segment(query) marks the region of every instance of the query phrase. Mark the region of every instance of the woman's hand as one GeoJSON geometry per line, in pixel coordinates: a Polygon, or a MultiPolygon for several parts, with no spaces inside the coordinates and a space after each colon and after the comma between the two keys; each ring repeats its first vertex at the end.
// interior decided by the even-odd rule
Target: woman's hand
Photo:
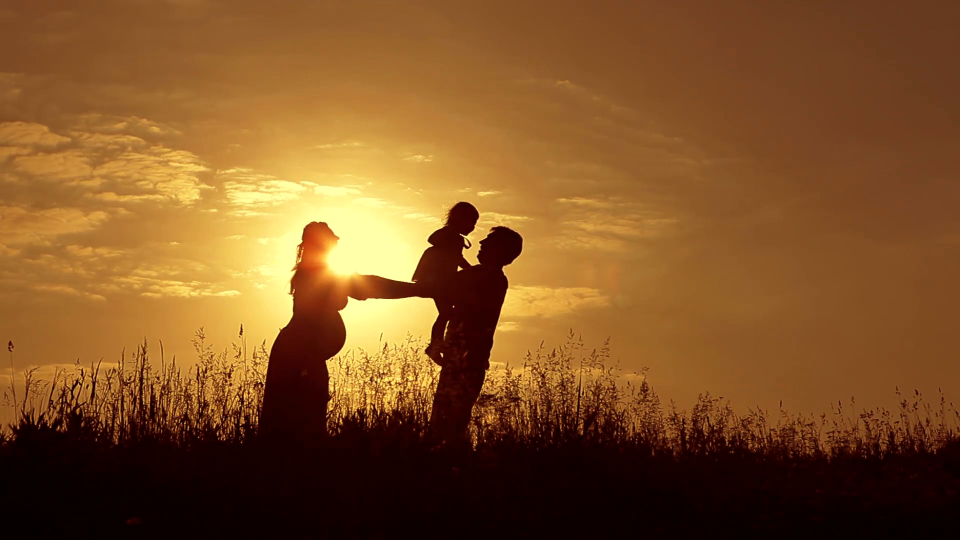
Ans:
{"type": "Polygon", "coordinates": [[[414,297],[430,297],[428,287],[422,284],[392,280],[373,275],[357,275],[352,278],[348,294],[350,297],[360,300],[365,300],[370,298],[385,299],[396,299],[414,297]]]}
{"type": "Polygon", "coordinates": [[[369,298],[369,291],[370,287],[366,283],[367,281],[365,277],[355,273],[347,278],[346,277],[347,287],[347,296],[354,299],[363,301],[369,298]]]}

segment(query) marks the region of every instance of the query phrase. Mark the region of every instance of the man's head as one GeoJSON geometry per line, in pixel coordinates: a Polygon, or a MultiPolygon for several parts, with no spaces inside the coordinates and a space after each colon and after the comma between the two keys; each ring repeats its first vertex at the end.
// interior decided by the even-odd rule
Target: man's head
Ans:
{"type": "Polygon", "coordinates": [[[522,238],[520,234],[511,229],[506,227],[499,226],[491,229],[491,231],[484,239],[480,241],[480,249],[477,256],[480,263],[498,266],[505,266],[510,264],[521,254],[522,248],[522,238]]]}

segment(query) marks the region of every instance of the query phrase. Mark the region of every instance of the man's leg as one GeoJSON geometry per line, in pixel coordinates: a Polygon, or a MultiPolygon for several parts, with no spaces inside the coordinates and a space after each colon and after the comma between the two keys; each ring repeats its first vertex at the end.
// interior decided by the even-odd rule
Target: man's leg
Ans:
{"type": "Polygon", "coordinates": [[[481,393],[486,371],[482,369],[448,366],[441,369],[440,377],[434,399],[429,428],[429,436],[433,443],[450,445],[456,447],[469,447],[468,429],[473,407],[481,393]]]}

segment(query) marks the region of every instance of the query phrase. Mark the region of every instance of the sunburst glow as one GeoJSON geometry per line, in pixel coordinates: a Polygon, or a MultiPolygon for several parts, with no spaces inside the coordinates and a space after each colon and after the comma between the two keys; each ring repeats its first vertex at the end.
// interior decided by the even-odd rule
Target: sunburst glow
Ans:
{"type": "MultiPolygon", "coordinates": [[[[409,237],[405,237],[407,222],[378,215],[376,209],[351,206],[327,207],[306,213],[291,214],[283,223],[284,235],[263,243],[272,247],[269,273],[273,278],[272,292],[266,304],[279,320],[290,316],[291,298],[287,293],[295,249],[300,240],[303,227],[311,221],[325,221],[340,239],[328,259],[329,264],[338,274],[349,275],[354,273],[375,275],[409,282],[426,241],[422,241],[422,247],[412,245],[409,237]]],[[[374,301],[350,301],[342,313],[349,330],[348,339],[359,339],[358,343],[368,343],[385,331],[402,333],[411,330],[418,334],[428,327],[435,313],[432,302],[409,300],[402,302],[372,300],[374,301]]],[[[356,343],[348,341],[348,349],[356,343]]]]}
{"type": "Polygon", "coordinates": [[[329,207],[321,211],[292,218],[288,228],[289,232],[277,241],[275,271],[278,276],[290,275],[291,255],[300,239],[300,232],[304,225],[312,221],[325,221],[340,239],[337,245],[329,255],[328,262],[336,272],[345,275],[356,273],[377,275],[394,279],[409,280],[417,263],[419,252],[402,237],[398,224],[378,217],[373,210],[349,208],[329,207]]]}
{"type": "Polygon", "coordinates": [[[327,219],[330,226],[340,238],[338,245],[331,253],[328,260],[331,267],[338,273],[345,274],[359,273],[364,274],[373,274],[398,279],[409,279],[417,262],[411,246],[402,241],[393,228],[366,212],[344,211],[334,213],[327,219]]]}

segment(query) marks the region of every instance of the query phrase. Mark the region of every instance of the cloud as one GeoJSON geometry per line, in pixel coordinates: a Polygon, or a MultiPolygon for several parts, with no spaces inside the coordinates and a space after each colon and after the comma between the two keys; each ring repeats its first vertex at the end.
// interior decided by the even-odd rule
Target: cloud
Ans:
{"type": "Polygon", "coordinates": [[[481,212],[479,223],[485,226],[508,226],[523,222],[530,221],[532,218],[525,216],[505,214],[496,212],[481,212]]]}
{"type": "Polygon", "coordinates": [[[5,122],[0,124],[0,145],[18,146],[25,147],[43,147],[50,148],[55,147],[61,144],[68,143],[72,139],[51,132],[47,126],[41,124],[22,122],[5,122]]]}
{"type": "Polygon", "coordinates": [[[111,134],[79,132],[73,132],[72,134],[75,141],[81,146],[85,148],[101,151],[108,151],[127,150],[144,147],[148,145],[147,141],[139,137],[126,134],[111,134]]]}
{"type": "Polygon", "coordinates": [[[60,235],[90,231],[99,227],[110,217],[108,213],[101,211],[90,212],[75,208],[58,208],[35,210],[18,206],[0,206],[0,236],[4,245],[43,244],[60,235]]]}
{"type": "Polygon", "coordinates": [[[34,291],[53,293],[76,297],[100,302],[107,301],[104,296],[81,291],[71,286],[58,284],[40,284],[32,287],[34,291]]]}
{"type": "Polygon", "coordinates": [[[172,127],[137,116],[122,116],[94,113],[80,115],[74,126],[79,131],[112,134],[134,134],[153,138],[160,137],[168,137],[181,135],[180,131],[172,127]]]}
{"type": "Polygon", "coordinates": [[[408,212],[403,215],[404,218],[409,219],[431,223],[437,223],[440,221],[438,217],[433,215],[428,214],[423,212],[413,211],[415,212],[408,212]]]}
{"type": "MultiPolygon", "coordinates": [[[[239,291],[222,287],[215,284],[198,280],[181,280],[167,279],[142,275],[130,275],[126,276],[114,276],[106,288],[114,290],[124,290],[137,293],[141,296],[151,298],[171,297],[176,298],[221,297],[231,297],[241,295],[239,291]]],[[[161,271],[153,273],[159,275],[161,271]]]]}
{"type": "MultiPolygon", "coordinates": [[[[89,129],[71,131],[69,137],[51,132],[48,127],[40,124],[17,122],[0,124],[0,143],[14,146],[0,147],[0,163],[9,160],[14,177],[26,180],[36,180],[85,188],[89,199],[113,203],[153,201],[174,201],[188,206],[199,199],[201,191],[208,188],[197,175],[208,170],[197,155],[187,151],[171,149],[121,131],[125,129],[139,129],[144,135],[170,133],[165,128],[141,118],[116,119],[95,115],[91,117],[81,117],[81,124],[89,129]]],[[[49,204],[52,198],[48,192],[44,202],[49,204]]]]}
{"type": "Polygon", "coordinates": [[[296,200],[308,194],[313,194],[328,197],[342,197],[359,194],[360,190],[352,186],[338,186],[318,185],[313,182],[304,181],[300,182],[279,179],[271,175],[259,173],[247,168],[234,168],[217,172],[217,179],[222,180],[228,203],[235,207],[232,213],[240,215],[262,215],[270,208],[288,202],[296,200]]]}
{"type": "Polygon", "coordinates": [[[366,197],[361,198],[355,198],[352,202],[357,205],[370,207],[373,208],[382,208],[388,206],[389,202],[384,199],[380,198],[366,197]]]}
{"type": "Polygon", "coordinates": [[[109,192],[101,192],[87,195],[87,197],[107,202],[118,203],[154,201],[161,201],[166,200],[164,196],[159,194],[151,195],[123,195],[107,191],[109,192]]]}
{"type": "Polygon", "coordinates": [[[270,175],[257,173],[247,168],[236,168],[218,172],[217,177],[222,180],[228,203],[236,208],[232,213],[242,215],[255,215],[262,214],[265,209],[297,199],[307,192],[309,186],[305,183],[282,180],[270,175]]]}
{"type": "Polygon", "coordinates": [[[126,251],[102,247],[97,247],[74,245],[69,245],[65,247],[65,251],[70,255],[82,258],[106,258],[119,257],[125,255],[126,251]]]}
{"type": "Polygon", "coordinates": [[[353,140],[336,143],[331,143],[316,145],[312,147],[313,149],[324,150],[335,150],[342,149],[359,148],[367,146],[365,143],[358,141],[351,141],[353,140]]]}
{"type": "Polygon", "coordinates": [[[616,204],[612,200],[606,199],[583,197],[573,197],[569,198],[559,198],[555,201],[564,205],[569,205],[594,208],[613,208],[616,204]]]}
{"type": "Polygon", "coordinates": [[[578,229],[585,232],[632,238],[652,236],[662,233],[664,228],[677,222],[676,219],[655,218],[645,219],[626,217],[616,217],[595,215],[591,218],[564,222],[564,225],[578,229]]]}
{"type": "Polygon", "coordinates": [[[354,187],[342,186],[334,186],[318,185],[313,188],[314,194],[330,197],[342,197],[350,195],[356,195],[360,193],[360,190],[354,187]]]}
{"type": "Polygon", "coordinates": [[[555,288],[539,286],[513,286],[508,292],[503,309],[503,315],[510,317],[552,317],[583,309],[599,308],[609,306],[611,302],[609,297],[597,289],[581,287],[567,287],[555,288]]]}
{"type": "Polygon", "coordinates": [[[403,158],[403,161],[407,161],[419,163],[423,163],[430,162],[434,161],[434,156],[432,155],[414,154],[416,155],[411,155],[407,157],[403,158]]]}
{"type": "Polygon", "coordinates": [[[197,156],[190,152],[156,146],[138,152],[127,151],[94,169],[93,174],[111,181],[123,189],[134,191],[134,194],[159,194],[168,199],[185,204],[191,204],[199,199],[201,190],[209,188],[198,179],[197,174],[208,170],[197,156]]]}
{"type": "Polygon", "coordinates": [[[26,148],[20,147],[0,147],[0,164],[12,157],[15,157],[21,155],[29,154],[30,150],[26,148]]]}
{"type": "Polygon", "coordinates": [[[477,196],[484,197],[493,196],[503,193],[500,191],[481,191],[477,192],[477,196]]]}
{"type": "Polygon", "coordinates": [[[565,215],[561,222],[562,231],[554,239],[555,244],[564,248],[578,248],[599,249],[609,251],[624,251],[641,240],[659,237],[664,235],[680,221],[676,218],[665,217],[662,213],[644,209],[639,204],[614,198],[590,197],[559,198],[555,200],[565,215]]]}
{"type": "Polygon", "coordinates": [[[18,157],[13,160],[13,166],[16,171],[42,180],[58,182],[67,182],[78,179],[91,177],[93,170],[90,157],[81,150],[69,150],[64,152],[54,153],[43,153],[18,157]]]}
{"type": "Polygon", "coordinates": [[[500,322],[497,326],[497,332],[511,332],[518,331],[520,328],[519,323],[508,321],[504,322],[500,322]]]}
{"type": "Polygon", "coordinates": [[[581,107],[594,110],[612,117],[619,117],[632,118],[637,116],[637,111],[631,108],[618,103],[610,98],[567,79],[540,79],[532,77],[516,81],[520,84],[539,89],[543,95],[551,96],[555,100],[564,100],[571,101],[581,107]]]}

